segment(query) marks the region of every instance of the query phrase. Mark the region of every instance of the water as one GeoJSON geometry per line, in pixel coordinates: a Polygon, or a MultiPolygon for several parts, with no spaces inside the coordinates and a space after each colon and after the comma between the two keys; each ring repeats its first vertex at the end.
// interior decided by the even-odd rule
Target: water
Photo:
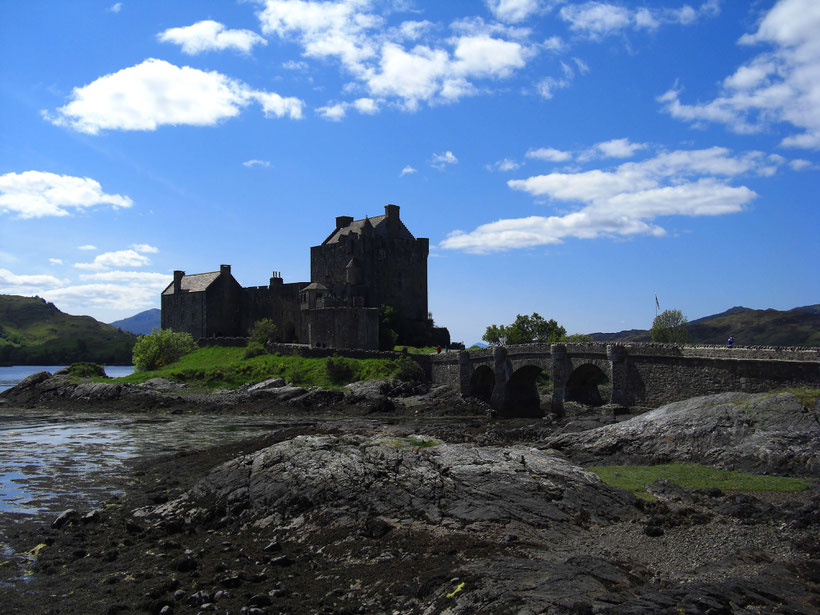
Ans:
{"type": "MultiPolygon", "coordinates": [[[[64,365],[38,366],[33,366],[26,365],[22,366],[0,367],[0,392],[8,389],[14,386],[26,377],[32,374],[42,371],[46,371],[53,373],[65,367],[64,365]]],[[[133,366],[105,366],[105,370],[107,375],[113,378],[123,377],[133,373],[133,366]]]]}

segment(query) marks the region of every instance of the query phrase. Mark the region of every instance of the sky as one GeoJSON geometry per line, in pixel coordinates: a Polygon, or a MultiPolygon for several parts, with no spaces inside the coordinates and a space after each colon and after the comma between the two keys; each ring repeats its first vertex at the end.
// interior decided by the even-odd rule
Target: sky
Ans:
{"type": "Polygon", "coordinates": [[[660,2],[539,0],[344,0],[52,1],[0,2],[0,293],[42,296],[64,311],[110,322],[156,306],[175,269],[199,274],[229,263],[242,286],[264,285],[275,270],[288,282],[310,281],[309,246],[320,244],[335,227],[335,216],[378,216],[392,202],[415,237],[429,237],[429,307],[437,325],[449,327],[453,340],[474,343],[490,324],[510,324],[517,314],[537,313],[579,333],[650,327],[657,308],[680,309],[690,320],[738,306],[784,309],[820,302],[818,184],[820,174],[820,4],[817,0],[660,2]]]}

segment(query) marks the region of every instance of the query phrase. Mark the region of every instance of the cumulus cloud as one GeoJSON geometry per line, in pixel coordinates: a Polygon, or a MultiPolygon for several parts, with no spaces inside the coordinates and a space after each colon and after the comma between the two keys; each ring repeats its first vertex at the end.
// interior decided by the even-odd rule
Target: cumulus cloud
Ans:
{"type": "Polygon", "coordinates": [[[103,191],[99,182],[87,177],[82,178],[39,171],[28,171],[21,173],[10,173],[0,176],[0,211],[13,213],[22,218],[36,218],[48,216],[65,216],[70,214],[72,210],[82,210],[98,205],[110,205],[116,208],[126,208],[132,206],[133,202],[129,197],[116,194],[108,194],[103,191]]]}
{"type": "Polygon", "coordinates": [[[39,289],[57,287],[67,282],[49,274],[19,275],[12,272],[6,269],[0,268],[0,293],[15,294],[28,294],[39,289]]]}
{"type": "Polygon", "coordinates": [[[540,6],[539,0],[485,0],[488,8],[496,18],[502,21],[510,23],[517,23],[525,20],[539,10],[540,6]]]}
{"type": "Polygon", "coordinates": [[[820,29],[820,4],[813,0],[781,0],[764,16],[756,33],[744,35],[739,42],[746,46],[759,45],[769,48],[741,66],[731,75],[724,79],[719,95],[711,101],[688,104],[681,101],[681,91],[675,87],[658,98],[665,112],[676,118],[695,124],[713,122],[725,124],[734,131],[741,134],[757,132],[777,123],[789,125],[797,131],[781,139],[781,146],[820,149],[820,37],[816,36],[820,29]]]}
{"type": "Polygon", "coordinates": [[[333,121],[339,121],[345,117],[349,109],[353,109],[362,114],[371,115],[379,112],[379,105],[377,101],[371,98],[363,97],[350,102],[344,102],[322,107],[316,109],[317,113],[326,119],[333,121]]]}
{"type": "Polygon", "coordinates": [[[75,263],[74,267],[81,269],[94,270],[102,270],[110,268],[129,267],[139,267],[144,266],[150,263],[150,259],[137,251],[132,249],[107,252],[96,256],[93,262],[89,263],[75,263]]]}
{"type": "Polygon", "coordinates": [[[130,248],[140,253],[158,253],[159,249],[156,247],[149,244],[146,244],[131,244],[130,248]]]}
{"type": "Polygon", "coordinates": [[[457,164],[458,160],[456,156],[449,150],[438,154],[434,154],[430,164],[434,167],[438,169],[442,169],[448,165],[457,164]]]}
{"type": "Polygon", "coordinates": [[[242,164],[247,167],[270,167],[271,163],[268,161],[255,159],[251,159],[243,162],[242,164]]]}
{"type": "Polygon", "coordinates": [[[522,166],[517,161],[510,159],[506,158],[491,164],[485,166],[489,171],[499,171],[506,172],[516,170],[522,166]]]}
{"type": "Polygon", "coordinates": [[[653,30],[664,24],[690,25],[696,22],[702,17],[710,17],[719,13],[719,2],[715,0],[708,0],[695,9],[690,6],[655,8],[639,8],[633,9],[605,2],[593,1],[580,4],[567,5],[561,8],[558,14],[569,26],[572,31],[592,39],[599,39],[631,29],[646,29],[653,30]]]}
{"type": "MultiPolygon", "coordinates": [[[[375,2],[371,0],[340,0],[325,2],[309,0],[266,0],[259,16],[263,33],[294,41],[301,46],[305,57],[323,60],[336,60],[373,99],[391,99],[407,110],[416,110],[421,103],[446,103],[479,93],[474,81],[506,79],[524,66],[537,51],[537,46],[511,39],[521,38],[522,30],[485,25],[481,19],[457,22],[452,25],[454,34],[448,39],[431,44],[405,45],[414,42],[432,28],[428,22],[407,21],[394,28],[385,28],[385,18],[375,12],[375,2]]],[[[330,119],[341,119],[348,108],[342,102],[321,108],[320,113],[330,119]]]]}
{"type": "Polygon", "coordinates": [[[116,282],[125,282],[129,283],[138,282],[144,282],[156,285],[163,290],[172,280],[172,276],[166,273],[160,273],[136,271],[126,271],[118,270],[116,271],[109,271],[86,274],[82,274],[78,277],[85,281],[91,280],[95,281],[116,282]]]}
{"type": "Polygon", "coordinates": [[[78,250],[89,251],[93,251],[99,249],[95,246],[90,244],[86,244],[77,247],[78,250]]]}
{"type": "Polygon", "coordinates": [[[590,148],[579,155],[579,160],[585,160],[597,158],[630,158],[638,151],[646,148],[648,145],[641,143],[634,143],[625,138],[621,138],[599,143],[590,148]]]}
{"type": "Polygon", "coordinates": [[[205,72],[189,67],[180,67],[162,60],[149,59],[139,64],[99,78],[84,87],[74,88],[69,103],[52,113],[44,111],[43,116],[56,125],[65,126],[84,133],[96,134],[101,130],[155,130],[162,125],[213,125],[221,120],[238,115],[243,108],[254,102],[261,105],[266,116],[298,118],[302,116],[303,102],[296,97],[283,97],[275,93],[256,90],[215,71],[205,72]]]}
{"type": "Polygon", "coordinates": [[[112,310],[129,313],[142,309],[146,309],[157,305],[159,292],[172,280],[171,276],[164,276],[164,281],[155,280],[141,281],[136,281],[128,283],[97,283],[73,285],[37,291],[37,294],[52,302],[59,305],[61,310],[71,313],[85,313],[103,310],[107,311],[112,310]]]}
{"type": "Polygon", "coordinates": [[[62,259],[56,258],[50,258],[48,259],[51,264],[60,265],[64,264],[63,263],[62,259]]]}
{"type": "Polygon", "coordinates": [[[572,159],[572,153],[551,148],[530,149],[526,154],[527,158],[543,160],[551,162],[564,162],[572,159]]]}
{"type": "Polygon", "coordinates": [[[785,162],[754,151],[735,155],[725,148],[714,147],[701,150],[679,150],[663,152],[642,161],[623,163],[611,169],[595,169],[573,172],[556,172],[507,181],[509,187],[549,202],[560,203],[566,214],[547,216],[534,216],[518,219],[504,219],[482,225],[471,232],[453,231],[441,244],[442,248],[481,253],[558,243],[567,238],[591,239],[603,236],[663,235],[667,232],[655,220],[670,216],[715,216],[737,213],[758,195],[748,187],[730,185],[732,180],[744,174],[766,175],[772,167],[777,168],[785,162]]]}
{"type": "Polygon", "coordinates": [[[413,174],[417,172],[417,170],[411,166],[407,164],[402,170],[400,174],[400,177],[402,177],[409,174],[413,174]]]}
{"type": "Polygon", "coordinates": [[[233,49],[248,54],[256,44],[266,45],[267,41],[259,35],[249,30],[226,29],[224,25],[212,20],[204,20],[188,26],[168,29],[157,35],[158,41],[174,43],[180,45],[183,52],[189,55],[195,55],[207,51],[220,51],[228,49],[233,49]]]}

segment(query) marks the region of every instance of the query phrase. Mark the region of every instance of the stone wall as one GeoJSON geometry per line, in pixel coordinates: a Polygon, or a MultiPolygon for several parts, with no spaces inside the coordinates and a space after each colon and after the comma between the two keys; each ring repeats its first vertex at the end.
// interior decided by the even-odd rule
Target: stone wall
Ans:
{"type": "Polygon", "coordinates": [[[375,308],[349,307],[327,307],[318,309],[304,310],[304,317],[307,329],[307,340],[310,345],[340,349],[353,348],[360,348],[370,350],[376,350],[379,346],[379,310],[375,308]]]}

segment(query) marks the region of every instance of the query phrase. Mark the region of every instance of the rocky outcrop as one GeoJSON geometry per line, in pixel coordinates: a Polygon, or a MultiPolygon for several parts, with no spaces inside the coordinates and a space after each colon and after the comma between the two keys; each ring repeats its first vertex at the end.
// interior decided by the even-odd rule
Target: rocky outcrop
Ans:
{"type": "Polygon", "coordinates": [[[182,497],[157,507],[140,511],[138,515],[171,520],[201,520],[242,513],[244,519],[264,523],[270,517],[279,522],[312,511],[342,510],[353,507],[375,518],[411,518],[422,524],[440,524],[456,527],[483,527],[520,523],[530,527],[545,527],[553,524],[577,526],[580,519],[604,523],[636,514],[634,497],[605,485],[597,476],[552,453],[522,446],[504,447],[482,446],[474,444],[445,444],[427,436],[391,437],[348,436],[302,436],[236,459],[219,467],[182,497]]]}
{"type": "Polygon", "coordinates": [[[765,394],[724,393],[672,403],[624,422],[579,433],[567,433],[546,438],[544,445],[561,451],[580,462],[603,462],[610,464],[621,462],[661,463],[671,461],[695,462],[730,469],[739,469],[763,473],[820,475],[820,423],[818,419],[818,403],[808,408],[791,393],[765,394]]]}

